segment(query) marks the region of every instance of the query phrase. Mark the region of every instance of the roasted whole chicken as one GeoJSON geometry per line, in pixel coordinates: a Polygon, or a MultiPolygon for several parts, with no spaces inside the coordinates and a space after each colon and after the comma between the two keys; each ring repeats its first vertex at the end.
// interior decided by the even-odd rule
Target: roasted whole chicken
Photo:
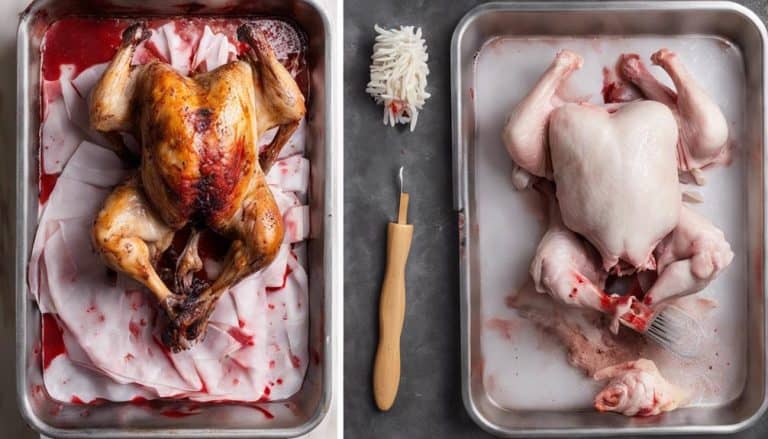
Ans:
{"type": "Polygon", "coordinates": [[[166,63],[157,61],[135,66],[131,64],[136,47],[151,34],[139,23],[125,29],[118,51],[93,91],[90,102],[90,123],[95,130],[113,135],[118,132],[132,133],[141,145],[139,170],[108,196],[93,225],[92,243],[108,266],[141,282],[156,296],[170,321],[162,339],[174,351],[187,349],[205,333],[208,319],[222,293],[245,276],[263,268],[273,260],[283,240],[283,219],[264,177],[280,150],[298,126],[306,111],[304,97],[291,75],[277,59],[265,36],[245,24],[237,30],[238,39],[248,47],[241,58],[206,73],[183,76],[166,63]],[[203,267],[198,251],[199,229],[208,228],[231,241],[220,275],[207,286],[196,283],[193,275],[203,267]],[[158,274],[157,261],[171,244],[175,233],[189,224],[194,229],[176,265],[174,280],[169,286],[158,274]],[[279,126],[273,141],[260,154],[257,141],[264,132],[279,126]]]}
{"type": "Polygon", "coordinates": [[[531,268],[531,273],[539,292],[548,293],[558,301],[610,313],[617,320],[631,310],[630,316],[650,315],[651,309],[664,304],[671,299],[700,291],[731,263],[733,254],[722,232],[705,218],[683,205],[680,180],[690,178],[703,185],[702,170],[722,161],[728,142],[728,126],[720,108],[696,83],[675,53],[662,48],[650,57],[653,63],[663,68],[675,84],[675,91],[660,83],[646,68],[637,55],[624,55],[619,59],[618,71],[624,81],[636,88],[636,99],[599,105],[583,102],[565,102],[558,94],[558,90],[574,71],[582,66],[582,57],[567,50],[561,51],[530,92],[511,112],[502,135],[506,147],[515,164],[513,183],[519,188],[554,183],[555,189],[544,194],[551,200],[556,199],[555,212],[550,211],[550,229],[539,246],[531,268]],[[610,296],[603,291],[604,280],[609,274],[623,276],[644,271],[655,272],[655,279],[638,303],[635,297],[610,296]]]}

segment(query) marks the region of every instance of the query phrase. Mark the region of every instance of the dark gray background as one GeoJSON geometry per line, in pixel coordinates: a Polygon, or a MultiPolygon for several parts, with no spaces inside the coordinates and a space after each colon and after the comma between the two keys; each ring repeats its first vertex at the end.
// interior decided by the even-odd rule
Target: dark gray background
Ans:
{"type": "MultiPolygon", "coordinates": [[[[457,252],[457,219],[452,207],[450,112],[450,40],[455,25],[479,0],[346,0],[344,8],[345,184],[345,314],[344,429],[348,438],[416,438],[489,437],[467,415],[461,401],[460,374],[458,261],[457,252]],[[397,194],[395,175],[400,164],[405,166],[406,184],[411,196],[410,217],[415,229],[407,276],[408,295],[404,333],[402,339],[402,376],[397,400],[391,411],[382,415],[375,409],[371,389],[371,370],[377,335],[378,296],[385,262],[386,222],[395,217],[397,194]],[[429,91],[432,95],[422,112],[415,132],[382,126],[382,108],[375,105],[365,92],[375,24],[384,26],[415,25],[423,28],[429,51],[429,91]]],[[[768,438],[768,417],[764,417],[758,426],[736,436],[743,438],[768,438]]],[[[766,20],[768,0],[744,2],[766,20]]]]}

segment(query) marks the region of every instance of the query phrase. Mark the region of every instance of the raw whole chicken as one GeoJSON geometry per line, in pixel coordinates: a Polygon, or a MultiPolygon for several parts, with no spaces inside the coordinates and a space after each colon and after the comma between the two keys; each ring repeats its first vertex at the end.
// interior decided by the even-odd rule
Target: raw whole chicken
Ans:
{"type": "Polygon", "coordinates": [[[264,178],[283,146],[298,126],[306,111],[303,96],[292,76],[278,61],[265,37],[245,24],[238,29],[238,37],[248,48],[243,59],[231,62],[209,72],[185,77],[164,62],[156,61],[137,66],[130,65],[136,47],[151,35],[140,23],[125,29],[121,46],[94,89],[90,104],[90,121],[93,128],[103,133],[130,132],[141,142],[141,161],[138,174],[129,178],[108,196],[93,225],[93,244],[107,265],[138,280],[154,293],[170,320],[163,341],[176,351],[188,348],[205,333],[208,319],[222,293],[245,276],[266,266],[274,259],[283,240],[283,221],[277,204],[264,178]],[[156,260],[170,245],[175,232],[188,224],[200,228],[207,227],[232,241],[220,275],[209,285],[194,281],[192,274],[203,268],[197,251],[197,232],[193,232],[179,260],[173,285],[166,285],[155,270],[156,260]],[[272,127],[279,127],[274,139],[260,155],[256,139],[272,127]]]}
{"type": "MultiPolygon", "coordinates": [[[[600,253],[602,272],[620,275],[655,269],[659,276],[645,304],[656,306],[671,298],[700,291],[732,261],[733,255],[721,231],[707,221],[683,207],[678,171],[687,172],[715,163],[727,141],[727,127],[719,107],[696,85],[673,53],[663,48],[652,56],[654,62],[661,64],[673,78],[678,89],[677,93],[661,87],[635,56],[623,55],[619,64],[624,76],[632,79],[648,99],[600,106],[586,103],[567,103],[557,96],[558,89],[583,62],[580,56],[567,50],[561,51],[530,93],[513,109],[504,129],[503,140],[515,164],[515,182],[531,185],[530,179],[522,178],[521,173],[554,181],[563,230],[579,234],[600,253]]],[[[593,279],[592,267],[571,266],[574,275],[569,283],[536,284],[561,301],[568,291],[582,288],[577,279],[593,279]]],[[[550,230],[539,248],[536,258],[541,258],[544,247],[552,247],[550,230]]],[[[626,311],[626,307],[603,307],[615,317],[626,311]]],[[[585,298],[579,298],[574,304],[586,305],[585,298]]],[[[568,264],[578,265],[577,259],[566,259],[568,264]]],[[[550,256],[565,249],[549,249],[550,256]]]]}
{"type": "MultiPolygon", "coordinates": [[[[650,56],[653,63],[661,66],[673,80],[675,92],[655,79],[636,55],[622,55],[617,64],[620,76],[632,87],[636,87],[645,99],[623,100],[638,94],[622,93],[622,99],[602,105],[564,101],[557,92],[573,71],[582,67],[582,57],[567,50],[561,51],[527,96],[512,110],[501,137],[514,163],[512,182],[517,189],[532,187],[542,193],[549,206],[549,225],[529,269],[537,292],[549,294],[557,303],[599,311],[612,316],[610,330],[615,333],[621,323],[643,333],[652,319],[670,300],[701,291],[730,264],[734,256],[722,231],[684,204],[679,180],[689,176],[702,185],[702,170],[722,161],[728,141],[728,126],[720,109],[695,82],[676,55],[665,48],[650,56]],[[609,275],[624,276],[632,274],[647,275],[650,284],[630,295],[609,294],[603,290],[609,275]]],[[[682,390],[664,380],[652,360],[640,359],[604,368],[594,373],[595,380],[611,379],[608,385],[595,399],[595,408],[631,416],[648,416],[675,409],[685,400],[682,390]]],[[[559,331],[568,340],[573,340],[565,325],[543,325],[559,331]]],[[[535,322],[548,321],[529,313],[535,322]]]]}
{"type": "Polygon", "coordinates": [[[607,385],[595,398],[595,408],[600,412],[609,411],[616,412],[628,416],[652,416],[675,409],[686,400],[686,395],[683,390],[667,381],[660,373],[653,361],[643,358],[600,369],[594,375],[594,380],[610,380],[607,385]]]}

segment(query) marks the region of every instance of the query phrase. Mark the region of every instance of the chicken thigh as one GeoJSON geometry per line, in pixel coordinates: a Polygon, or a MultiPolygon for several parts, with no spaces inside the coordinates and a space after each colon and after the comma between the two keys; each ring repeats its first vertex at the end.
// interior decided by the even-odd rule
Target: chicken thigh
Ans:
{"type": "Polygon", "coordinates": [[[138,174],[119,186],[107,199],[93,226],[93,244],[110,267],[127,274],[147,286],[159,300],[171,321],[163,339],[174,350],[186,349],[205,333],[208,318],[221,294],[246,275],[262,268],[273,260],[283,239],[282,217],[265,179],[265,174],[305,113],[304,97],[288,71],[279,63],[264,36],[245,24],[238,29],[238,37],[248,48],[243,59],[231,62],[207,73],[186,77],[178,73],[169,64],[157,61],[138,66],[131,66],[134,50],[149,34],[140,23],[125,30],[120,48],[93,91],[90,103],[90,120],[94,129],[108,133],[123,131],[132,133],[141,142],[141,161],[138,174]],[[184,291],[190,272],[201,268],[196,251],[197,234],[193,233],[180,261],[174,291],[161,281],[155,269],[157,258],[170,244],[173,233],[188,224],[198,228],[207,227],[232,241],[221,274],[206,289],[184,291]],[[257,139],[272,127],[279,127],[276,137],[260,155],[257,139]]]}

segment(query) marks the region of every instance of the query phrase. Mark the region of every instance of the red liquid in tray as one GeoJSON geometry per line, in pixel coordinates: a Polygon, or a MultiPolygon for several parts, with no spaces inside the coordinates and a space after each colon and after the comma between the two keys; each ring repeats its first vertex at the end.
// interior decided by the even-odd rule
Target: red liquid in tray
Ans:
{"type": "Polygon", "coordinates": [[[127,26],[127,22],[122,20],[96,20],[84,18],[66,18],[53,23],[46,33],[42,49],[42,75],[45,80],[58,80],[61,65],[70,64],[75,66],[75,75],[92,65],[109,61],[114,55],[120,43],[122,30],[127,26]]]}
{"type": "Polygon", "coordinates": [[[62,332],[54,316],[47,313],[42,315],[42,354],[43,368],[48,368],[53,360],[60,355],[66,353],[66,349],[63,340],[62,332]]]}

